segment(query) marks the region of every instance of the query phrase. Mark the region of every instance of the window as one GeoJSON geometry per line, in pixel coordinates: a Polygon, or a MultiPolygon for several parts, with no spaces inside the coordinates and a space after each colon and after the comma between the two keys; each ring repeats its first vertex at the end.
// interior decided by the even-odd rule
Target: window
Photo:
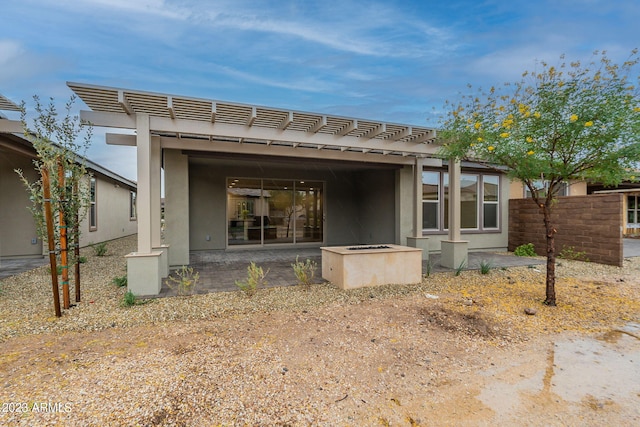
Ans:
{"type": "Polygon", "coordinates": [[[627,199],[627,228],[640,228],[640,196],[633,195],[629,195],[627,199]]]}
{"type": "Polygon", "coordinates": [[[228,245],[260,245],[280,243],[294,244],[312,242],[322,242],[324,238],[323,225],[324,183],[314,181],[271,179],[229,178],[227,182],[228,245]]]}
{"type": "Polygon", "coordinates": [[[478,229],[478,219],[479,215],[478,208],[478,189],[479,175],[461,174],[460,184],[461,212],[461,229],[478,229]]]}
{"type": "Polygon", "coordinates": [[[136,220],[137,216],[136,209],[136,199],[137,195],[135,191],[130,191],[129,209],[130,211],[130,220],[136,220]]]}
{"type": "Polygon", "coordinates": [[[96,200],[97,184],[95,178],[90,178],[90,194],[89,217],[89,230],[93,231],[97,230],[97,205],[96,200]]]}
{"type": "Polygon", "coordinates": [[[423,208],[423,229],[428,230],[439,230],[439,216],[440,194],[440,172],[428,171],[424,171],[422,174],[423,208]]]}
{"type": "MultiPolygon", "coordinates": [[[[461,174],[460,186],[461,208],[461,230],[499,230],[500,197],[500,179],[499,175],[479,174],[461,174]]],[[[429,232],[442,232],[448,230],[449,226],[448,220],[449,196],[449,173],[436,171],[424,171],[422,175],[423,193],[423,230],[429,232]]]]}
{"type": "Polygon", "coordinates": [[[483,175],[483,229],[498,229],[499,198],[499,176],[483,175]]]}
{"type": "MultiPolygon", "coordinates": [[[[541,189],[540,194],[541,198],[546,196],[546,191],[548,187],[548,181],[537,180],[533,182],[536,189],[541,189]]],[[[569,196],[569,186],[566,182],[562,182],[557,188],[557,196],[569,196]]],[[[532,196],[531,192],[527,186],[523,184],[524,190],[524,198],[531,198],[532,196]]]]}

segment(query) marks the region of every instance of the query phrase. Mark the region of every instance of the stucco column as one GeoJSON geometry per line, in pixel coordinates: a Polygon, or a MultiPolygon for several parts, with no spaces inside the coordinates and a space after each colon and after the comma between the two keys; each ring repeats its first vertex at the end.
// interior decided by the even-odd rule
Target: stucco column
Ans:
{"type": "MultiPolygon", "coordinates": [[[[127,267],[128,289],[136,295],[158,295],[161,289],[161,280],[166,268],[164,267],[166,258],[163,251],[154,251],[152,245],[153,233],[154,197],[153,193],[157,190],[159,200],[159,175],[156,183],[152,177],[159,154],[154,153],[151,142],[149,114],[136,114],[137,172],[137,211],[138,233],[138,247],[136,252],[126,255],[127,267]],[[157,184],[157,188],[152,187],[157,184]]],[[[158,220],[158,238],[159,236],[159,218],[158,220]]]]}
{"type": "Polygon", "coordinates": [[[422,176],[425,163],[425,158],[416,157],[414,166],[413,183],[413,200],[412,204],[413,218],[413,224],[412,235],[407,237],[407,246],[418,248],[422,249],[422,259],[426,261],[429,257],[429,244],[428,237],[424,237],[422,231],[423,225],[423,195],[422,176]]]}
{"type": "Polygon", "coordinates": [[[422,237],[423,209],[422,196],[423,198],[422,181],[422,175],[424,162],[422,158],[416,158],[414,169],[414,187],[413,232],[413,237],[422,237]]]}
{"type": "Polygon", "coordinates": [[[161,151],[159,137],[152,137],[150,144],[150,190],[151,212],[151,243],[153,248],[157,248],[161,246],[162,242],[161,241],[161,151]]]}
{"type": "Polygon", "coordinates": [[[461,171],[460,162],[453,159],[450,159],[448,167],[449,177],[449,213],[449,224],[448,239],[451,241],[459,241],[461,234],[461,215],[460,211],[461,203],[460,204],[461,198],[460,179],[461,171]]]}
{"type": "Polygon", "coordinates": [[[189,174],[188,157],[176,149],[165,149],[163,154],[164,158],[165,180],[165,240],[170,245],[169,266],[180,266],[189,264],[189,174]]]}
{"type": "Polygon", "coordinates": [[[449,177],[449,225],[448,240],[441,241],[441,265],[448,268],[455,269],[468,265],[468,241],[461,240],[461,191],[460,187],[461,169],[460,162],[454,159],[450,159],[448,167],[449,177]]]}
{"type": "Polygon", "coordinates": [[[137,135],[136,139],[137,149],[137,211],[138,233],[138,245],[137,252],[145,254],[152,252],[152,198],[151,194],[152,176],[152,155],[149,114],[136,114],[136,127],[137,135]]]}
{"type": "Polygon", "coordinates": [[[162,243],[162,238],[161,229],[162,225],[161,218],[161,169],[162,165],[161,160],[161,151],[160,138],[156,136],[151,136],[150,159],[150,180],[151,202],[151,234],[152,250],[161,252],[160,263],[160,271],[161,277],[167,277],[169,274],[169,246],[162,243]]]}

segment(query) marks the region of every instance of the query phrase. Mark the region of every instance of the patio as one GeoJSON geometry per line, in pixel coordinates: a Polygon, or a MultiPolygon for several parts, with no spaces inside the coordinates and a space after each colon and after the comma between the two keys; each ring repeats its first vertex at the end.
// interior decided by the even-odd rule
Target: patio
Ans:
{"type": "MultiPolygon", "coordinates": [[[[199,251],[190,253],[190,264],[200,275],[197,292],[201,294],[216,292],[238,291],[235,280],[244,280],[247,276],[247,268],[252,260],[265,271],[269,270],[266,277],[267,287],[296,285],[297,281],[291,265],[295,262],[297,255],[300,262],[309,259],[317,263],[315,283],[325,282],[321,277],[321,252],[319,248],[298,248],[296,249],[261,250],[224,251],[199,251]]],[[[470,252],[468,256],[470,270],[479,269],[482,262],[488,262],[495,268],[536,265],[543,264],[542,260],[488,252],[470,252]]],[[[440,265],[440,254],[430,254],[431,272],[444,272],[452,270],[440,265]]],[[[176,295],[176,291],[167,286],[165,279],[159,297],[163,297],[176,295]]],[[[429,261],[423,261],[423,275],[427,270],[429,261]]]]}
{"type": "MultiPolygon", "coordinates": [[[[290,286],[296,284],[296,280],[291,264],[295,262],[296,256],[302,261],[309,259],[316,262],[318,266],[315,282],[322,283],[321,274],[321,252],[319,248],[298,248],[296,249],[261,250],[223,251],[201,251],[191,252],[190,257],[191,266],[200,273],[199,293],[234,291],[239,290],[235,285],[235,280],[242,280],[246,278],[248,266],[251,260],[269,272],[267,278],[267,286],[290,286]]],[[[469,269],[479,269],[481,261],[487,261],[496,268],[544,264],[541,260],[487,252],[470,252],[468,256],[469,262],[469,269]]],[[[0,280],[47,264],[48,259],[44,258],[4,259],[0,261],[0,280]]],[[[640,257],[640,239],[634,239],[624,238],[624,258],[635,257],[640,257]]],[[[451,270],[440,265],[440,254],[431,254],[432,272],[443,272],[451,270]]],[[[175,291],[172,290],[164,283],[159,297],[175,295],[175,291]]],[[[423,262],[423,273],[427,272],[427,262],[423,262]]]]}

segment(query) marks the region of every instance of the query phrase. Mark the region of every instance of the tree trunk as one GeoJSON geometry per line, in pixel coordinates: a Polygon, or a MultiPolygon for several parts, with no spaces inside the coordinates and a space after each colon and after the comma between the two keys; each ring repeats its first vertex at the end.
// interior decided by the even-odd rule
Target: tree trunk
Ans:
{"type": "MultiPolygon", "coordinates": [[[[75,286],[75,302],[81,302],[80,279],[80,249],[79,216],[78,210],[74,208],[75,212],[74,213],[73,238],[74,244],[75,274],[74,273],[75,286]]],[[[74,179],[73,188],[73,197],[74,201],[79,199],[79,195],[78,188],[78,184],[76,179],[74,179]]]]}
{"type": "Polygon", "coordinates": [[[546,297],[544,304],[551,306],[556,306],[555,279],[555,263],[556,259],[555,250],[555,238],[556,230],[551,223],[550,207],[548,203],[542,206],[543,211],[546,236],[547,271],[546,274],[546,297]]]}
{"type": "Polygon", "coordinates": [[[53,218],[51,206],[51,197],[49,172],[45,165],[40,169],[43,189],[45,218],[47,231],[47,239],[49,254],[50,265],[52,280],[52,285],[54,308],[56,317],[61,317],[61,313],[57,271],[57,266],[55,250],[55,244],[53,218]]]}
{"type": "MultiPolygon", "coordinates": [[[[69,275],[68,256],[67,228],[65,214],[65,206],[66,200],[61,199],[59,202],[59,215],[60,243],[60,253],[62,272],[63,308],[68,309],[70,308],[69,275]]],[[[62,198],[65,193],[65,173],[62,161],[58,158],[58,169],[59,191],[62,198]]]]}

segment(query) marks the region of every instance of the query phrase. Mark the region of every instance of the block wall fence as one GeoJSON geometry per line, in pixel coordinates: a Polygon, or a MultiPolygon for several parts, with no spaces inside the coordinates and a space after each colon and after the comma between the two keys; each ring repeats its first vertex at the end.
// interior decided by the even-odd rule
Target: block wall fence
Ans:
{"type": "MultiPolygon", "coordinates": [[[[584,252],[589,261],[603,264],[623,266],[623,242],[622,238],[623,216],[623,194],[599,194],[597,195],[559,197],[556,204],[552,209],[552,223],[557,230],[555,238],[556,255],[565,247],[572,246],[575,251],[584,252]]],[[[530,199],[511,199],[509,203],[509,228],[508,248],[511,252],[520,245],[532,242],[538,255],[546,256],[546,238],[542,214],[539,207],[530,199]]]]}

